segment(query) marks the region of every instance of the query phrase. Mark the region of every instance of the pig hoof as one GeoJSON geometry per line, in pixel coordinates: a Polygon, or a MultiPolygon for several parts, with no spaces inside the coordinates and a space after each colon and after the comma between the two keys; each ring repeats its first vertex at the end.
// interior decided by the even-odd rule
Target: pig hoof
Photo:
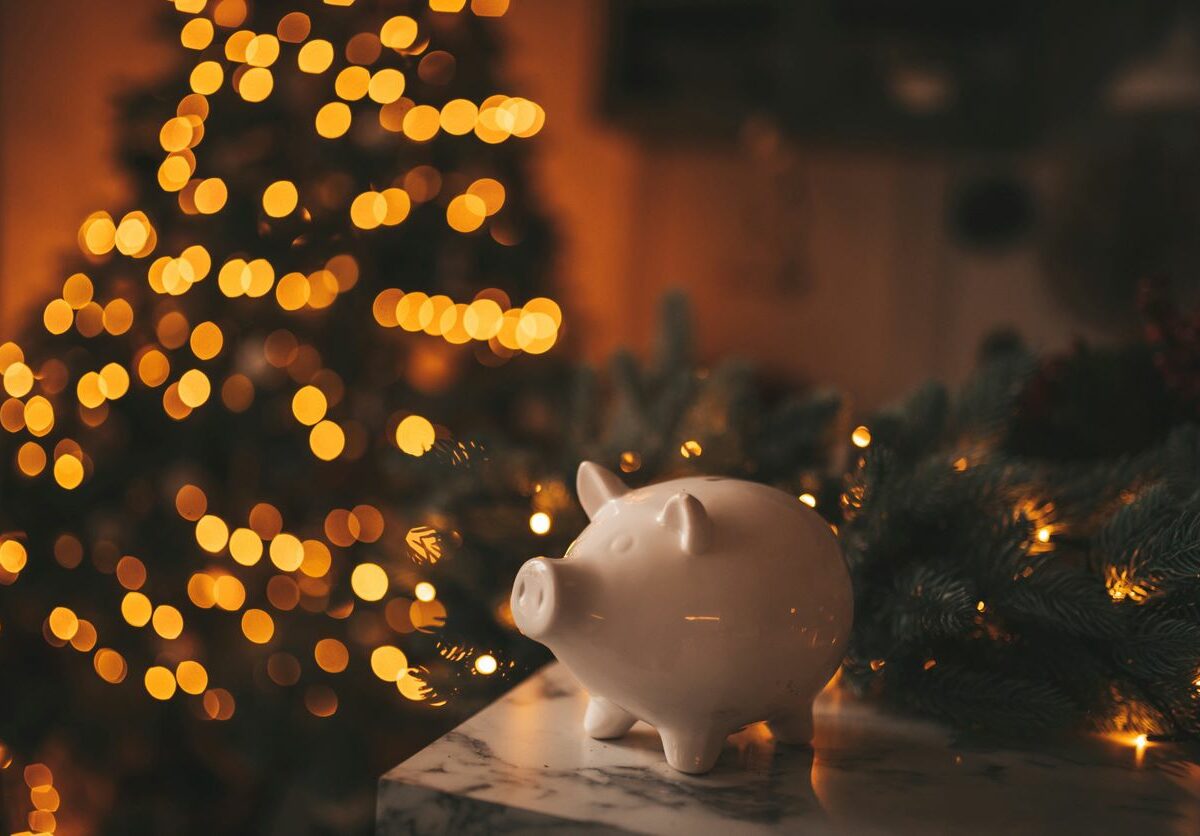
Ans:
{"type": "Polygon", "coordinates": [[[787,714],[779,716],[768,721],[768,726],[772,734],[778,742],[787,745],[810,745],[813,735],[813,727],[812,706],[805,706],[804,708],[795,710],[787,714]]]}
{"type": "Polygon", "coordinates": [[[726,737],[725,733],[709,730],[702,732],[677,732],[669,730],[660,730],[667,762],[670,766],[679,771],[690,774],[701,774],[710,771],[717,761],[726,737]]]}
{"type": "Polygon", "coordinates": [[[606,699],[599,697],[591,697],[585,714],[584,727],[587,734],[594,739],[605,739],[618,738],[626,734],[636,721],[635,717],[606,699]]]}

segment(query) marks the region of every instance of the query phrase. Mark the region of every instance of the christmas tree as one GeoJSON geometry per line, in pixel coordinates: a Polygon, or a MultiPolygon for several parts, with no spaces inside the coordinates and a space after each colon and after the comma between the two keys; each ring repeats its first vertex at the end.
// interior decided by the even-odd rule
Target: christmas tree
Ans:
{"type": "Polygon", "coordinates": [[[560,308],[544,295],[550,241],[524,181],[524,144],[545,122],[539,105],[501,90],[491,21],[506,10],[506,0],[412,2],[177,0],[163,12],[181,61],[160,85],[125,98],[120,151],[134,188],[131,207],[95,211],[79,227],[77,263],[28,330],[0,346],[3,393],[0,447],[0,735],[5,793],[14,827],[53,832],[58,816],[82,829],[121,832],[337,831],[369,827],[375,777],[499,688],[517,663],[495,611],[519,557],[539,548],[528,523],[538,474],[518,461],[494,465],[505,440],[536,448],[543,358],[559,337],[560,308]]]}

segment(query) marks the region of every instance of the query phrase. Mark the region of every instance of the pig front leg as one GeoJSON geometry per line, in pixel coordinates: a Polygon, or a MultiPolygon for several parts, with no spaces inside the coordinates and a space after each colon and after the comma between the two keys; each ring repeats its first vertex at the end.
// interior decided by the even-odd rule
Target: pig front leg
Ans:
{"type": "Polygon", "coordinates": [[[636,721],[635,717],[605,698],[592,696],[589,701],[584,720],[584,727],[587,734],[594,739],[609,739],[621,737],[627,733],[636,721]]]}
{"type": "Polygon", "coordinates": [[[727,736],[726,731],[717,728],[711,724],[703,724],[684,729],[659,729],[667,762],[672,767],[681,772],[692,774],[701,774],[710,771],[716,763],[727,736]]]}
{"type": "Polygon", "coordinates": [[[769,720],[767,725],[775,739],[784,745],[809,745],[813,737],[813,711],[811,703],[807,703],[802,706],[794,708],[769,720]]]}

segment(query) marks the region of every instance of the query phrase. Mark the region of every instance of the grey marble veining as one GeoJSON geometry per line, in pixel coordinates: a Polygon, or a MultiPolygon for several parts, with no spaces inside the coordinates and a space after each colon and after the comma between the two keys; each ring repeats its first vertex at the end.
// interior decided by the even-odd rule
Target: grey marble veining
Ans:
{"type": "Polygon", "coordinates": [[[998,748],[962,740],[936,724],[893,716],[830,689],[817,702],[814,748],[777,747],[760,724],[730,738],[715,770],[706,776],[684,776],[666,765],[657,733],[640,722],[625,739],[603,742],[588,739],[581,729],[587,697],[567,670],[556,664],[547,667],[503,698],[382,777],[378,803],[378,834],[573,833],[733,834],[786,833],[924,834],[937,833],[1008,834],[1073,833],[1200,834],[1200,768],[1180,747],[1151,744],[1140,754],[1130,745],[1101,737],[1086,737],[1048,745],[998,748]]]}

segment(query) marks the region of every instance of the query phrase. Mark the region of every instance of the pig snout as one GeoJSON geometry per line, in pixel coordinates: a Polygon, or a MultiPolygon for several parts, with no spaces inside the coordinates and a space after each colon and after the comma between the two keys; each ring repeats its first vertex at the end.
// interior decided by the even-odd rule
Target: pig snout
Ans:
{"type": "Polygon", "coordinates": [[[549,633],[558,609],[559,586],[553,561],[541,557],[528,560],[520,569],[515,580],[511,597],[511,609],[516,626],[524,635],[537,640],[549,633]]]}

